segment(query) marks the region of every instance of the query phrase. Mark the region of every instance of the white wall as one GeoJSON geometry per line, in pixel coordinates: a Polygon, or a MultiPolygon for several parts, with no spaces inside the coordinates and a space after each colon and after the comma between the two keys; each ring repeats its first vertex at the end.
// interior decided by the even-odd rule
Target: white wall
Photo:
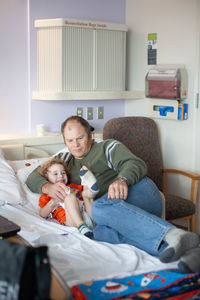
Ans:
{"type": "MultiPolygon", "coordinates": [[[[30,82],[31,92],[37,89],[37,43],[36,34],[37,30],[34,26],[34,20],[38,19],[53,18],[72,18],[84,20],[88,20],[119,23],[125,23],[125,0],[77,0],[29,0],[30,4],[30,82]]],[[[44,123],[48,131],[60,131],[61,123],[68,117],[76,114],[77,107],[83,107],[83,115],[86,119],[86,107],[93,107],[93,120],[89,122],[97,129],[101,129],[106,121],[115,116],[124,116],[124,100],[115,100],[115,109],[113,113],[113,100],[84,100],[54,101],[37,101],[33,99],[31,101],[31,130],[34,131],[37,125],[35,124],[44,123]],[[98,106],[104,106],[104,119],[100,120],[97,117],[97,110],[98,106]]]]}
{"type": "Polygon", "coordinates": [[[28,7],[27,0],[0,0],[0,38],[1,42],[0,53],[0,110],[1,114],[0,123],[0,133],[8,134],[6,133],[26,132],[28,131],[29,123],[28,121],[29,117],[29,89],[28,66],[29,68],[28,55],[28,28],[27,11],[28,7]]]}
{"type": "Polygon", "coordinates": [[[90,106],[94,109],[94,118],[90,123],[96,128],[102,128],[105,122],[109,119],[116,116],[124,116],[124,99],[114,100],[115,110],[113,110],[113,100],[105,100],[57,101],[36,101],[31,99],[32,91],[37,89],[37,57],[36,28],[34,28],[34,20],[42,18],[60,18],[64,17],[116,23],[125,23],[125,0],[75,0],[0,0],[0,39],[1,43],[0,52],[0,110],[1,114],[0,123],[0,134],[12,134],[36,132],[36,124],[45,123],[47,131],[60,131],[60,125],[68,116],[76,114],[77,107],[83,107],[84,117],[86,117],[86,108],[90,106]],[[98,106],[104,106],[104,119],[100,121],[97,117],[97,110],[98,106]]]}
{"type": "MultiPolygon", "coordinates": [[[[196,165],[196,159],[195,155],[196,145],[196,134],[195,132],[198,116],[195,106],[195,98],[198,91],[197,73],[198,71],[198,50],[199,36],[198,19],[200,15],[199,10],[198,0],[170,0],[166,1],[162,0],[126,0],[126,23],[129,28],[129,33],[128,56],[129,60],[128,69],[128,89],[144,90],[145,80],[145,75],[151,66],[147,65],[147,34],[157,32],[157,41],[158,49],[157,64],[184,64],[187,70],[189,79],[188,94],[188,99],[184,102],[189,104],[189,119],[186,121],[167,120],[155,119],[160,131],[162,150],[164,162],[164,166],[168,168],[178,168],[196,171],[200,171],[200,167],[196,165]]],[[[125,106],[125,115],[147,115],[147,108],[148,98],[141,100],[127,100],[125,106]]],[[[169,178],[171,192],[177,189],[177,183],[181,185],[180,192],[183,196],[185,191],[189,197],[188,183],[180,178],[175,181],[174,177],[169,178]]]]}

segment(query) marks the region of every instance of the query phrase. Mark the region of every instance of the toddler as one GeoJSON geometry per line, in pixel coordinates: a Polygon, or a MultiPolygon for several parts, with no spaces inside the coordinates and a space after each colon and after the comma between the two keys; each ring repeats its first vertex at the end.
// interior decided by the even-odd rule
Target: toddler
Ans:
{"type": "Polygon", "coordinates": [[[54,158],[49,160],[42,165],[39,170],[39,173],[47,179],[51,183],[55,183],[60,182],[66,185],[66,197],[64,203],[61,203],[57,200],[52,198],[46,194],[42,194],[39,200],[40,216],[46,218],[50,215],[52,216],[61,224],[69,226],[76,226],[80,233],[90,238],[93,238],[92,226],[92,222],[89,216],[91,216],[91,209],[92,201],[88,198],[83,200],[82,196],[83,185],[86,185],[89,190],[93,195],[97,194],[99,190],[98,185],[94,176],[85,166],[81,168],[80,173],[81,181],[82,185],[77,185],[73,183],[67,185],[68,179],[69,169],[63,160],[54,158]],[[87,213],[85,211],[84,204],[84,200],[86,201],[85,205],[87,213]],[[81,210],[81,205],[82,207],[82,213],[81,210]],[[82,202],[82,205],[79,204],[82,202]]]}

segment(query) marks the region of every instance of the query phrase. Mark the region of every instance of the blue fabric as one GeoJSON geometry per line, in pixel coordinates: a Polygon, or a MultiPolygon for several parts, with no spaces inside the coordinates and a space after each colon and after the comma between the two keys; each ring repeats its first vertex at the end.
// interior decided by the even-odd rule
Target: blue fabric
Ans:
{"type": "Polygon", "coordinates": [[[135,246],[153,255],[158,256],[167,245],[163,240],[164,237],[170,228],[174,227],[173,225],[162,219],[160,217],[162,213],[162,201],[160,193],[158,189],[151,179],[146,177],[134,185],[129,187],[128,197],[127,200],[113,199],[109,199],[107,193],[100,198],[94,201],[92,208],[92,217],[97,224],[93,231],[95,240],[107,242],[114,244],[125,243],[135,246]]]}
{"type": "Polygon", "coordinates": [[[72,287],[72,292],[74,296],[74,299],[93,299],[97,300],[120,299],[136,299],[140,300],[149,299],[153,300],[164,299],[199,299],[200,294],[200,290],[199,281],[200,275],[199,273],[189,274],[181,274],[179,270],[175,270],[165,269],[167,270],[156,271],[138,275],[121,278],[117,278],[102,280],[92,281],[77,285],[72,287]]]}

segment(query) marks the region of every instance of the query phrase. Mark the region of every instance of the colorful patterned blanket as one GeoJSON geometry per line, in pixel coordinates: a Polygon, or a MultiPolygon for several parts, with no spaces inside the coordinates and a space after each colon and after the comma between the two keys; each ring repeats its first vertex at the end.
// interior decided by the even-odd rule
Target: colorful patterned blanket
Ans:
{"type": "Polygon", "coordinates": [[[75,300],[88,300],[123,299],[129,300],[134,299],[152,299],[150,300],[157,299],[183,300],[187,299],[200,300],[200,273],[188,274],[183,274],[176,270],[167,269],[159,271],[146,273],[139,275],[131,276],[123,278],[118,278],[107,280],[92,281],[77,285],[72,287],[72,292],[75,300]]]}

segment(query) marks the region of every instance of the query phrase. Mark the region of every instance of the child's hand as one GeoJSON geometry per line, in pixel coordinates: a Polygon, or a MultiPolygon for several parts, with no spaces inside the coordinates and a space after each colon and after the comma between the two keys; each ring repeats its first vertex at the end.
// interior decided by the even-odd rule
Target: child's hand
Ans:
{"type": "Polygon", "coordinates": [[[67,187],[66,185],[66,193],[68,196],[71,192],[71,191],[70,187],[67,187]]]}
{"type": "Polygon", "coordinates": [[[50,209],[53,210],[59,203],[60,202],[56,199],[51,199],[49,202],[50,209]]]}
{"type": "Polygon", "coordinates": [[[78,192],[78,190],[73,188],[67,187],[66,188],[66,195],[75,194],[75,196],[78,192]]]}

